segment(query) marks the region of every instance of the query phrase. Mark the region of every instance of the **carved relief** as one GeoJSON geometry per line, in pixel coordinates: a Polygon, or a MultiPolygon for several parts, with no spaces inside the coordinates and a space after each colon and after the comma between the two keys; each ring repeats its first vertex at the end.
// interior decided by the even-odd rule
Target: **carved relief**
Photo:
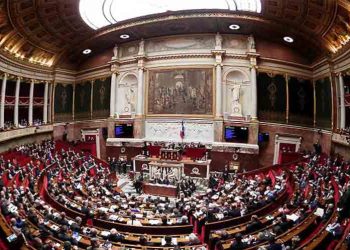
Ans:
{"type": "Polygon", "coordinates": [[[136,56],[137,55],[139,50],[138,45],[137,43],[133,42],[134,43],[129,43],[122,45],[119,49],[119,57],[121,58],[125,57],[129,57],[136,56]]]}
{"type": "MultiPolygon", "coordinates": [[[[236,50],[247,51],[248,45],[249,47],[248,43],[247,36],[239,35],[224,35],[223,38],[223,49],[229,49],[236,50]]],[[[252,45],[251,43],[250,48],[252,45]]],[[[255,44],[254,45],[255,47],[255,44]]]]}
{"type": "MultiPolygon", "coordinates": [[[[148,121],[146,124],[146,138],[149,138],[153,140],[166,141],[181,141],[180,133],[181,127],[181,122],[156,122],[148,121]]],[[[212,123],[184,122],[185,132],[185,136],[184,141],[202,142],[212,142],[214,139],[214,128],[212,123]]]]}
{"type": "Polygon", "coordinates": [[[209,49],[213,49],[215,46],[215,40],[213,36],[208,35],[206,36],[202,36],[180,37],[172,37],[164,39],[154,40],[147,41],[145,48],[148,53],[154,52],[171,51],[178,50],[209,49]]]}

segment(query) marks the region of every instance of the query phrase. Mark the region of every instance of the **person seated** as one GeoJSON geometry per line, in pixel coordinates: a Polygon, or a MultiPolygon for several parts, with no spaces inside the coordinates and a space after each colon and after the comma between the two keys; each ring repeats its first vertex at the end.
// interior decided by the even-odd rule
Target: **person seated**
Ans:
{"type": "Polygon", "coordinates": [[[262,223],[259,219],[257,215],[252,215],[251,220],[247,226],[246,228],[246,232],[248,233],[253,232],[261,228],[262,227],[262,223]]]}
{"type": "Polygon", "coordinates": [[[100,247],[100,243],[98,239],[99,238],[92,238],[91,241],[90,246],[85,249],[88,250],[104,250],[104,248],[102,247],[100,247]]]}
{"type": "Polygon", "coordinates": [[[112,228],[110,231],[110,233],[107,239],[110,241],[118,242],[122,242],[124,239],[125,238],[124,235],[120,234],[115,228],[112,228]]]}
{"type": "Polygon", "coordinates": [[[138,220],[136,219],[136,215],[134,214],[131,215],[131,220],[129,220],[127,221],[127,225],[138,226],[142,226],[142,223],[138,220]]]}
{"type": "Polygon", "coordinates": [[[59,217],[56,221],[58,224],[63,225],[69,226],[68,220],[66,218],[65,212],[61,212],[59,217]]]}
{"type": "Polygon", "coordinates": [[[166,215],[163,215],[162,218],[162,226],[167,226],[168,224],[168,219],[166,215]]]}
{"type": "Polygon", "coordinates": [[[78,216],[77,216],[74,222],[70,225],[70,229],[74,232],[80,232],[81,228],[82,219],[78,216]]]}
{"type": "Polygon", "coordinates": [[[22,229],[25,225],[25,224],[21,217],[17,214],[15,214],[15,216],[16,224],[15,222],[16,227],[22,229]]]}
{"type": "Polygon", "coordinates": [[[341,222],[339,218],[337,218],[335,222],[329,224],[326,229],[333,237],[337,239],[341,238],[341,237],[343,233],[343,229],[341,225],[341,222]]]}
{"type": "Polygon", "coordinates": [[[161,245],[167,247],[172,246],[174,245],[172,241],[172,237],[168,235],[166,235],[162,241],[161,245]]]}
{"type": "Polygon", "coordinates": [[[150,241],[152,239],[146,234],[142,235],[141,235],[139,239],[139,243],[144,246],[150,246],[154,244],[150,241]]]}
{"type": "Polygon", "coordinates": [[[67,241],[72,242],[70,243],[74,245],[78,245],[78,244],[77,240],[70,236],[68,232],[68,227],[65,225],[64,224],[61,228],[61,229],[58,235],[58,238],[63,241],[67,241]]]}
{"type": "Polygon", "coordinates": [[[230,248],[230,250],[239,250],[243,249],[247,247],[247,244],[243,242],[242,241],[242,236],[243,238],[242,234],[238,233],[237,233],[234,238],[234,240],[231,245],[230,248]]]}
{"type": "Polygon", "coordinates": [[[267,250],[282,250],[283,248],[281,243],[274,238],[271,238],[269,241],[269,246],[268,244],[267,250]]]}
{"type": "Polygon", "coordinates": [[[196,234],[192,233],[189,235],[189,240],[188,245],[197,245],[201,243],[199,239],[196,234]]]}
{"type": "Polygon", "coordinates": [[[20,235],[21,233],[21,228],[17,227],[16,223],[16,219],[14,218],[13,217],[10,221],[11,227],[14,232],[16,235],[20,235]]]}

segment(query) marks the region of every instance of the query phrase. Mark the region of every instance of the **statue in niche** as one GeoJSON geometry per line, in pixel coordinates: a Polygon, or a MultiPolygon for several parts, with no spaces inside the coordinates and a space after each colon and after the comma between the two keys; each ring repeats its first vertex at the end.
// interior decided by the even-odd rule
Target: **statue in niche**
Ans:
{"type": "Polygon", "coordinates": [[[240,102],[240,91],[241,85],[239,84],[235,84],[231,90],[232,94],[232,116],[242,116],[242,108],[240,102]]]}
{"type": "Polygon", "coordinates": [[[222,37],[218,32],[215,37],[215,49],[220,50],[222,49],[222,37]]]}
{"type": "Polygon", "coordinates": [[[256,49],[255,40],[253,36],[254,35],[250,35],[248,38],[248,49],[249,51],[254,50],[256,49]]]}
{"type": "Polygon", "coordinates": [[[125,92],[125,97],[126,103],[124,108],[124,112],[126,113],[130,113],[135,112],[135,105],[136,95],[135,90],[131,87],[133,86],[127,87],[126,85],[125,92]]]}
{"type": "Polygon", "coordinates": [[[139,44],[139,50],[138,55],[144,55],[145,51],[145,41],[142,39],[139,44]]]}
{"type": "Polygon", "coordinates": [[[111,58],[116,59],[118,58],[118,46],[116,43],[113,49],[113,57],[111,58]]]}

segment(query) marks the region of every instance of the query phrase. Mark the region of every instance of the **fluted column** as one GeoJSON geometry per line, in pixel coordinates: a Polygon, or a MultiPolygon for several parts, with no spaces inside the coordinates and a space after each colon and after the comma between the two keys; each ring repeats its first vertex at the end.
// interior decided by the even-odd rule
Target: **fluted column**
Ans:
{"type": "Polygon", "coordinates": [[[340,128],[343,129],[345,128],[346,118],[345,104],[344,93],[344,80],[342,74],[339,74],[339,85],[340,105],[340,128]]]}
{"type": "Polygon", "coordinates": [[[44,95],[44,99],[43,116],[43,123],[46,124],[47,124],[48,112],[48,82],[45,82],[44,95]]]}
{"type": "Polygon", "coordinates": [[[30,84],[29,101],[29,107],[28,118],[28,122],[29,126],[32,126],[33,124],[33,109],[34,93],[34,80],[32,80],[30,84]]]}
{"type": "Polygon", "coordinates": [[[20,86],[21,78],[19,77],[17,77],[15,93],[15,99],[14,116],[14,123],[15,127],[18,127],[19,123],[19,100],[20,86]]]}
{"type": "Polygon", "coordinates": [[[114,117],[115,113],[116,101],[116,90],[117,72],[115,71],[112,72],[111,82],[110,99],[110,117],[114,117]]]}
{"type": "Polygon", "coordinates": [[[138,70],[138,83],[137,100],[137,105],[136,112],[137,116],[142,116],[144,113],[143,102],[144,104],[144,94],[143,96],[144,88],[144,83],[143,85],[144,79],[144,71],[143,67],[139,67],[138,70]]]}
{"type": "Polygon", "coordinates": [[[0,128],[4,128],[5,119],[4,115],[5,109],[5,103],[6,89],[7,79],[8,75],[5,73],[3,77],[2,83],[1,94],[0,112],[0,128]]]}
{"type": "Polygon", "coordinates": [[[223,116],[222,107],[222,86],[223,88],[222,81],[222,67],[221,63],[217,63],[219,64],[216,64],[216,117],[221,117],[223,116]]]}
{"type": "Polygon", "coordinates": [[[53,94],[54,89],[54,85],[53,83],[49,83],[48,100],[48,123],[52,123],[53,116],[52,118],[53,104],[54,100],[53,99],[54,95],[53,94]]]}
{"type": "Polygon", "coordinates": [[[250,72],[251,84],[251,105],[251,115],[253,120],[257,120],[257,83],[257,76],[256,67],[254,64],[251,68],[250,72]]]}

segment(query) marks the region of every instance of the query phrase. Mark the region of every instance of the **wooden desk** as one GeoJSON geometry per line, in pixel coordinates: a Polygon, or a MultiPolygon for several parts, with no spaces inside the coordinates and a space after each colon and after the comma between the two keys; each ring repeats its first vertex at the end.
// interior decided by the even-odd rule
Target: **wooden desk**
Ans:
{"type": "Polygon", "coordinates": [[[171,161],[163,160],[159,158],[153,158],[149,157],[149,158],[141,156],[137,156],[131,160],[133,160],[133,168],[134,172],[149,172],[149,167],[150,163],[155,162],[159,163],[160,164],[164,163],[175,164],[181,164],[183,167],[183,173],[187,176],[189,176],[193,178],[209,178],[209,176],[211,160],[203,161],[196,161],[183,159],[178,161],[171,161]]]}
{"type": "Polygon", "coordinates": [[[176,186],[168,185],[157,184],[145,183],[144,181],[143,186],[143,192],[146,194],[160,196],[173,197],[177,197],[177,190],[176,186]]]}

